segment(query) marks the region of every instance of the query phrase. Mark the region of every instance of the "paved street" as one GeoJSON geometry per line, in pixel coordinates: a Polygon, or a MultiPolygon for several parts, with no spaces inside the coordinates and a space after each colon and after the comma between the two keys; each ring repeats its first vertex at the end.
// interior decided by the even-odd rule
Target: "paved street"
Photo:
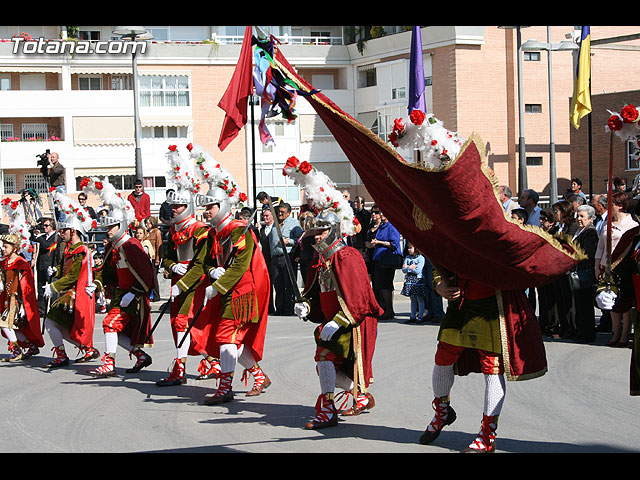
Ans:
{"type": "MultiPolygon", "coordinates": [[[[250,398],[243,395],[250,387],[241,382],[241,367],[236,370],[234,402],[218,406],[202,406],[201,401],[215,389],[215,380],[195,381],[198,358],[192,357],[186,366],[190,377],[187,386],[160,388],[153,383],[165,375],[175,353],[166,316],[156,331],[152,365],[135,376],[123,372],[134,363],[122,349],[117,354],[118,377],[97,380],[83,374],[94,363],[73,365],[53,372],[39,367],[48,360],[50,345],[46,345],[41,355],[19,364],[0,363],[2,418],[0,448],[3,452],[216,452],[293,453],[322,452],[441,453],[457,452],[467,446],[479,429],[482,411],[484,383],[480,374],[456,378],[451,400],[459,419],[445,430],[435,444],[426,447],[416,442],[432,416],[430,379],[438,325],[406,325],[402,323],[408,316],[409,302],[396,293],[397,319],[380,323],[374,366],[375,382],[371,387],[377,406],[369,412],[342,421],[337,427],[320,431],[307,431],[302,426],[312,416],[319,389],[313,361],[313,325],[291,317],[270,317],[263,367],[274,383],[262,396],[250,398]]],[[[596,345],[580,345],[559,340],[546,340],[550,372],[536,380],[507,383],[507,395],[498,430],[498,451],[505,453],[532,453],[640,452],[638,441],[640,398],[628,396],[629,350],[604,347],[609,335],[600,334],[596,345]]],[[[96,347],[102,351],[105,341],[100,327],[95,330],[96,347]]],[[[154,303],[154,319],[162,303],[154,303]]],[[[102,314],[95,323],[101,324],[102,314]]]]}

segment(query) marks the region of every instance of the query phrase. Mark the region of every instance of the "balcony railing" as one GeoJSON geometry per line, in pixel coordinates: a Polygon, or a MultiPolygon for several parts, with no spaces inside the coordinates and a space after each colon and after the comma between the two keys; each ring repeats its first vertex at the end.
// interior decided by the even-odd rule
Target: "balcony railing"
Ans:
{"type": "MultiPolygon", "coordinates": [[[[342,37],[327,36],[294,36],[286,34],[277,37],[277,40],[283,44],[298,45],[343,45],[344,43],[342,37]]],[[[220,35],[214,34],[212,40],[220,44],[241,44],[243,40],[243,35],[220,35]]]]}

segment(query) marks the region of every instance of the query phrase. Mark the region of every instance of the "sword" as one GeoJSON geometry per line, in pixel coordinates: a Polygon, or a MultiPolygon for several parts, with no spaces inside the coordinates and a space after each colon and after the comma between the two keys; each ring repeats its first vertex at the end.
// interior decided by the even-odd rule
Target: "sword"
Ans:
{"type": "Polygon", "coordinates": [[[302,302],[304,301],[300,292],[297,285],[296,278],[286,247],[284,240],[277,217],[270,198],[267,196],[268,205],[271,211],[274,218],[274,222],[284,254],[286,267],[291,281],[294,292],[295,297],[297,302],[302,302]]]}
{"type": "Polygon", "coordinates": [[[160,314],[149,333],[145,339],[143,343],[143,344],[147,344],[150,339],[151,338],[153,333],[169,306],[170,302],[171,301],[167,301],[162,307],[160,311],[160,314]]]}

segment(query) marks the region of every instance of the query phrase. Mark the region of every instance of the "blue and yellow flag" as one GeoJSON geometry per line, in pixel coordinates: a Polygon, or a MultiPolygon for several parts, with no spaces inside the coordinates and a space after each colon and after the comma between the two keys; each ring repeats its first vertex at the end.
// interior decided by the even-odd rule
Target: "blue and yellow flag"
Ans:
{"type": "Polygon", "coordinates": [[[571,122],[577,130],[580,126],[580,119],[592,111],[590,89],[590,76],[591,72],[590,61],[590,26],[582,26],[581,35],[579,46],[578,64],[574,81],[574,87],[570,115],[571,122]]]}

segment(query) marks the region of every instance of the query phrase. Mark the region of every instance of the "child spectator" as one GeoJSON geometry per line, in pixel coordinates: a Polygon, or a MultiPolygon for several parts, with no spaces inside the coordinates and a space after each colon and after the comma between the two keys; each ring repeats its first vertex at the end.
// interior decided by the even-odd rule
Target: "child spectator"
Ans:
{"type": "Polygon", "coordinates": [[[413,323],[422,322],[425,302],[424,303],[425,293],[425,280],[422,273],[425,265],[425,259],[415,248],[411,243],[407,242],[406,250],[407,254],[403,262],[402,271],[405,275],[405,279],[401,294],[410,297],[411,301],[411,311],[410,318],[405,323],[411,324],[413,323]]]}

